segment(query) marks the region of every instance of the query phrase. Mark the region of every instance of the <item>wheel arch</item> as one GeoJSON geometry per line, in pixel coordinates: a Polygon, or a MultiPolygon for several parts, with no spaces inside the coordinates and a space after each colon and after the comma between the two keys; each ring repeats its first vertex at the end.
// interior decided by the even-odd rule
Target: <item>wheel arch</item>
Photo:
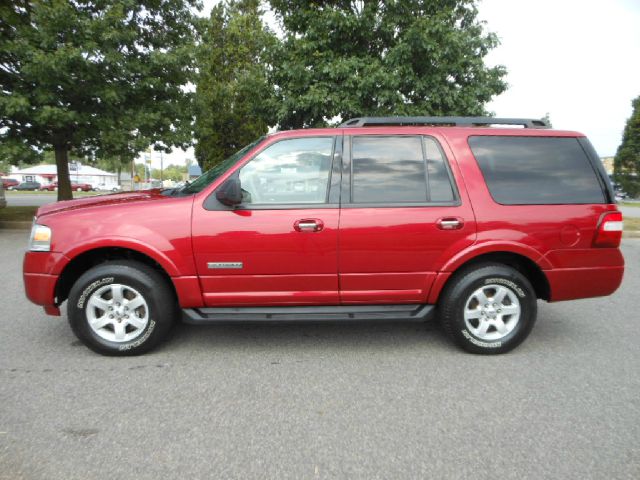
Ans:
{"type": "Polygon", "coordinates": [[[529,256],[524,254],[505,250],[503,251],[493,251],[481,253],[474,256],[465,258],[464,262],[457,262],[454,269],[448,272],[439,274],[429,295],[429,303],[436,303],[441,294],[447,286],[456,281],[456,278],[460,272],[470,269],[477,265],[485,263],[496,263],[505,265],[515,269],[527,278],[533,287],[537,298],[549,301],[551,294],[550,284],[543,270],[538,263],[529,256]]]}
{"type": "Polygon", "coordinates": [[[81,275],[90,269],[100,264],[114,260],[133,260],[144,264],[156,270],[166,281],[177,297],[178,295],[175,285],[170,275],[163,264],[156,259],[147,254],[135,249],[129,247],[115,246],[110,246],[106,247],[99,247],[86,250],[72,257],[69,262],[65,265],[60,274],[55,289],[55,301],[57,306],[66,300],[73,285],[81,275]]]}

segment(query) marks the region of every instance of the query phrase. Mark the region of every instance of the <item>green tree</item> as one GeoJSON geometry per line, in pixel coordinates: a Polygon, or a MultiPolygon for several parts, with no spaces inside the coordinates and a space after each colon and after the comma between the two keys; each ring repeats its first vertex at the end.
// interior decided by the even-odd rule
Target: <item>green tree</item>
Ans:
{"type": "MultiPolygon", "coordinates": [[[[163,179],[168,180],[178,181],[182,181],[184,176],[187,172],[187,167],[183,166],[170,164],[163,169],[162,174],[163,179]]],[[[155,179],[160,179],[161,175],[160,169],[153,169],[151,172],[151,177],[155,179]]]]}
{"type": "Polygon", "coordinates": [[[193,77],[194,16],[192,8],[198,6],[198,0],[114,0],[107,2],[88,0],[69,0],[43,1],[14,0],[0,3],[0,141],[20,141],[35,149],[54,149],[59,181],[58,199],[71,198],[68,164],[68,153],[72,149],[80,155],[93,151],[102,156],[122,156],[130,158],[151,142],[168,148],[174,145],[184,146],[190,142],[190,96],[183,87],[193,77]]]}
{"type": "Polygon", "coordinates": [[[131,171],[131,160],[122,156],[111,156],[106,156],[101,158],[97,158],[94,163],[96,167],[106,171],[116,173],[117,177],[117,183],[120,184],[121,182],[121,175],[122,171],[131,171]]]}
{"type": "Polygon", "coordinates": [[[498,44],[497,36],[485,31],[482,22],[478,21],[475,0],[445,0],[345,1],[309,2],[301,0],[271,0],[271,4],[284,32],[283,42],[273,49],[272,79],[277,88],[277,119],[281,128],[298,128],[306,126],[324,126],[335,117],[347,118],[370,115],[486,115],[484,106],[491,98],[505,90],[505,67],[486,67],[483,57],[498,44]]]}
{"type": "Polygon", "coordinates": [[[0,173],[9,173],[11,165],[17,165],[22,166],[41,162],[43,157],[43,152],[36,150],[18,139],[8,139],[0,143],[0,173]]]}
{"type": "Polygon", "coordinates": [[[199,74],[197,78],[195,136],[196,140],[195,155],[200,165],[206,170],[268,131],[268,126],[275,121],[270,108],[270,101],[273,96],[273,88],[267,78],[266,56],[276,42],[276,38],[263,23],[260,2],[256,0],[224,1],[213,8],[210,17],[202,26],[202,42],[198,52],[199,74]]]}
{"type": "Polygon", "coordinates": [[[622,189],[630,195],[636,197],[640,195],[640,95],[632,101],[632,116],[628,119],[624,130],[622,142],[618,148],[614,161],[614,180],[621,185],[622,189]]]}

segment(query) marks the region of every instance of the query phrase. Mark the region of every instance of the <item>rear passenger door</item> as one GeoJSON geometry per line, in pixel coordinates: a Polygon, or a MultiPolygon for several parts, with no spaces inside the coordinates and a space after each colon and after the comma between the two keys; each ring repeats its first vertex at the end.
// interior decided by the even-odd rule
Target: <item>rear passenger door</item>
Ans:
{"type": "Polygon", "coordinates": [[[338,246],[338,265],[341,304],[369,304],[424,303],[439,266],[447,259],[474,242],[475,234],[475,220],[469,201],[461,198],[455,176],[439,141],[434,136],[418,135],[393,135],[359,134],[345,137],[341,200],[341,211],[338,246]]]}

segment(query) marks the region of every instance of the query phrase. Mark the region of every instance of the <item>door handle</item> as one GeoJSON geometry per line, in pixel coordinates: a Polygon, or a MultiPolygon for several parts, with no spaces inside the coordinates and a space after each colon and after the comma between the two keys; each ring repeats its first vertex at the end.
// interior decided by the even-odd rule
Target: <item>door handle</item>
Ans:
{"type": "Polygon", "coordinates": [[[461,229],[464,225],[464,220],[458,217],[445,217],[437,220],[436,224],[439,229],[444,230],[456,230],[461,229]]]}
{"type": "Polygon", "coordinates": [[[316,219],[299,219],[294,224],[294,229],[299,232],[319,232],[324,228],[324,224],[322,220],[316,219]]]}

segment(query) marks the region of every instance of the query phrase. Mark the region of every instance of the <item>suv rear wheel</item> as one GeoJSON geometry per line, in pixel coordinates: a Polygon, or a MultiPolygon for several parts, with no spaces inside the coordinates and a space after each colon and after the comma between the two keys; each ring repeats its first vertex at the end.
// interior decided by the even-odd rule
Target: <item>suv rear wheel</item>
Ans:
{"type": "Polygon", "coordinates": [[[473,353],[491,354],[504,353],[518,346],[529,334],[535,322],[537,314],[537,299],[533,288],[527,278],[513,268],[500,264],[482,264],[464,270],[456,274],[443,293],[439,306],[440,319],[446,332],[464,349],[473,353]]]}
{"type": "Polygon", "coordinates": [[[69,294],[68,307],[68,318],[72,329],[78,338],[88,347],[96,352],[108,355],[135,355],[145,353],[154,347],[164,339],[177,315],[177,304],[174,293],[165,280],[157,271],[142,263],[133,261],[111,261],[99,265],[87,271],[76,281],[69,294]]]}

